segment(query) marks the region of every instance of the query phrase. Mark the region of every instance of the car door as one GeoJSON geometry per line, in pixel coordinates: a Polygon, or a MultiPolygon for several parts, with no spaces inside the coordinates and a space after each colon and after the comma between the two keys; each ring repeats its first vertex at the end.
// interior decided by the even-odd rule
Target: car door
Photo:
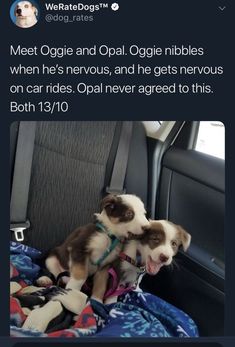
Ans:
{"type": "MultiPolygon", "coordinates": [[[[154,279],[149,276],[145,276],[142,287],[158,295],[180,308],[190,315],[198,325],[200,334],[205,336],[218,335],[223,335],[224,329],[224,280],[225,276],[224,253],[224,224],[225,202],[225,163],[224,159],[197,150],[201,140],[199,139],[200,129],[206,122],[175,122],[175,123],[165,140],[151,139],[149,143],[151,156],[152,174],[151,182],[153,191],[151,198],[152,217],[159,219],[167,219],[184,227],[192,236],[192,242],[188,253],[179,252],[176,258],[175,266],[163,269],[154,279]]],[[[210,146],[212,150],[217,146],[219,141],[224,142],[219,138],[222,133],[217,131],[212,137],[210,146]]],[[[209,132],[205,132],[206,140],[210,137],[209,132]]],[[[214,126],[221,126],[218,122],[214,122],[214,126]]]]}

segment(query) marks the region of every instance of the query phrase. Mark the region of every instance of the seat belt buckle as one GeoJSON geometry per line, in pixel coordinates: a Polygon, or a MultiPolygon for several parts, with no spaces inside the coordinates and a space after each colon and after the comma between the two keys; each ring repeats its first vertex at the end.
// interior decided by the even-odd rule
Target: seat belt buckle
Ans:
{"type": "Polygon", "coordinates": [[[23,223],[14,223],[10,225],[10,230],[14,232],[15,239],[17,242],[21,242],[24,241],[24,230],[28,229],[30,227],[30,223],[27,219],[27,221],[23,223]]]}
{"type": "Polygon", "coordinates": [[[126,194],[126,189],[124,188],[122,189],[118,189],[112,188],[108,186],[105,188],[105,192],[108,194],[118,195],[125,194],[126,194]]]}

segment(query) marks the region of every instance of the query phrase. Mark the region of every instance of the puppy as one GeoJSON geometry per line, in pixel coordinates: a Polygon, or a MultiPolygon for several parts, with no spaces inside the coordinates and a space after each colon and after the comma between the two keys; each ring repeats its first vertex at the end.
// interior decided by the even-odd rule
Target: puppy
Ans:
{"type": "Polygon", "coordinates": [[[16,17],[16,25],[19,27],[24,28],[28,28],[33,26],[37,23],[37,19],[38,11],[36,7],[29,1],[21,1],[17,3],[14,13],[16,17]]]}
{"type": "Polygon", "coordinates": [[[143,235],[135,236],[132,237],[133,239],[125,243],[123,250],[119,255],[119,259],[112,264],[112,279],[114,282],[114,277],[118,277],[116,289],[109,281],[108,286],[107,286],[110,270],[106,267],[100,270],[95,274],[93,287],[92,298],[102,302],[105,295],[106,303],[116,302],[117,296],[136,288],[137,284],[139,285],[140,275],[146,273],[150,275],[156,275],[160,270],[164,266],[170,265],[179,248],[182,246],[183,250],[186,251],[190,245],[191,237],[182,227],[165,220],[160,220],[156,221],[151,221],[148,228],[143,235]]]}
{"type": "MultiPolygon", "coordinates": [[[[131,234],[139,235],[143,233],[145,229],[149,226],[149,222],[146,218],[146,213],[143,202],[137,196],[125,194],[123,195],[109,195],[103,199],[101,206],[102,212],[99,214],[95,214],[96,222],[79,228],[70,234],[63,244],[51,251],[46,261],[46,268],[56,277],[65,270],[69,270],[70,274],[70,278],[65,288],[80,290],[88,276],[92,275],[100,268],[113,262],[118,256],[122,247],[122,242],[131,234]]],[[[44,276],[38,279],[37,284],[41,286],[50,284],[49,279],[44,276]]]]}

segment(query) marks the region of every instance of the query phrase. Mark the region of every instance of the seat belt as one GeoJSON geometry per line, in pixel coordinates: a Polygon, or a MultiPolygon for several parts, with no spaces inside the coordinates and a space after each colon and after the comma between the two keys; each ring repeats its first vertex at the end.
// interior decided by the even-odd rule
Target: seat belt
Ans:
{"type": "Polygon", "coordinates": [[[128,161],[130,146],[132,135],[133,125],[133,121],[123,121],[122,127],[119,141],[115,158],[111,177],[110,184],[106,189],[106,193],[113,194],[123,194],[127,191],[125,190],[124,185],[126,173],[128,161]]]}
{"type": "Polygon", "coordinates": [[[16,241],[20,242],[24,241],[24,230],[30,228],[30,223],[27,219],[27,214],[28,198],[31,175],[31,171],[34,148],[34,144],[36,128],[36,122],[30,121],[21,121],[19,127],[14,168],[13,181],[12,186],[10,208],[10,230],[14,232],[15,237],[16,241]]]}

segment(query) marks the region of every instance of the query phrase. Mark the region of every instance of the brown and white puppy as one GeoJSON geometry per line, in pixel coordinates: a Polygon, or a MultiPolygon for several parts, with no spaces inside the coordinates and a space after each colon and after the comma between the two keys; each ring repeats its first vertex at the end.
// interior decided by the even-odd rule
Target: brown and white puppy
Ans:
{"type": "MultiPolygon", "coordinates": [[[[116,246],[102,262],[98,266],[94,265],[111,245],[111,240],[107,232],[101,232],[94,222],[77,229],[70,234],[63,244],[51,251],[46,261],[46,267],[56,278],[62,271],[70,270],[70,279],[66,286],[68,288],[80,290],[89,275],[93,275],[99,268],[111,263],[117,258],[121,248],[120,244],[116,246]]],[[[125,239],[131,234],[139,235],[143,233],[145,228],[149,226],[149,222],[146,218],[146,213],[143,202],[135,195],[124,194],[122,195],[109,195],[102,200],[101,206],[102,212],[95,214],[96,220],[101,223],[107,230],[119,239],[125,239]]],[[[48,277],[43,276],[37,280],[38,285],[48,285],[48,277]]]]}
{"type": "Polygon", "coordinates": [[[33,26],[37,23],[37,19],[38,11],[36,7],[29,1],[21,1],[17,3],[14,13],[16,17],[16,22],[15,24],[19,27],[24,28],[28,28],[33,26]]]}
{"type": "MultiPolygon", "coordinates": [[[[129,241],[125,244],[123,252],[129,257],[136,260],[139,253],[141,260],[141,265],[145,267],[145,271],[150,275],[156,275],[163,266],[171,265],[173,258],[177,253],[181,246],[185,252],[188,248],[191,241],[191,236],[180,226],[165,220],[158,220],[156,221],[150,221],[149,228],[145,230],[144,234],[136,237],[134,236],[135,239],[129,241]]],[[[139,268],[127,261],[117,260],[112,264],[119,278],[119,287],[131,287],[137,282],[140,273],[139,268]]],[[[107,268],[103,268],[95,274],[92,296],[95,299],[102,302],[107,288],[107,283],[108,279],[107,268]]],[[[116,302],[116,297],[111,297],[106,300],[106,303],[116,302]]]]}
{"type": "Polygon", "coordinates": [[[190,245],[191,239],[191,235],[185,231],[182,227],[171,222],[164,220],[159,220],[155,221],[151,221],[149,230],[141,238],[138,247],[138,249],[141,254],[142,260],[146,266],[146,272],[151,275],[155,275],[158,273],[162,266],[170,265],[180,246],[182,246],[183,250],[186,251],[190,245]]]}

